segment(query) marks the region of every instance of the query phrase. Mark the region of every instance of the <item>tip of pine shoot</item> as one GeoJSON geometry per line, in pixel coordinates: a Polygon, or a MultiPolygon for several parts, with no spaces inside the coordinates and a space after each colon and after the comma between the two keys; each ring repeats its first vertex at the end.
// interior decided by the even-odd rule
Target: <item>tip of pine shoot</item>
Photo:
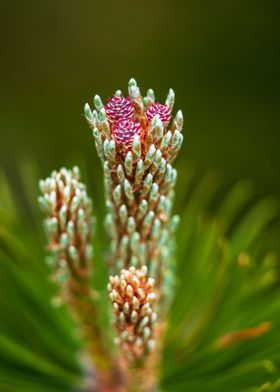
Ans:
{"type": "Polygon", "coordinates": [[[135,86],[136,88],[137,84],[137,83],[135,79],[134,78],[130,78],[129,82],[128,83],[129,87],[135,86]]]}

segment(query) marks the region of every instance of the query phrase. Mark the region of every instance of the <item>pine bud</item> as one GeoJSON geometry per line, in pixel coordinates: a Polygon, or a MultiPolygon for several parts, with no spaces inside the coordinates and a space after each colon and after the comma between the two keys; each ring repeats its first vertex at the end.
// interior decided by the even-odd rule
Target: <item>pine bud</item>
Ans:
{"type": "Polygon", "coordinates": [[[91,240],[92,232],[91,214],[92,212],[92,203],[87,195],[85,185],[80,182],[80,177],[78,168],[73,168],[73,171],[62,168],[60,171],[52,173],[51,177],[40,181],[40,189],[43,195],[39,197],[39,202],[42,209],[46,215],[45,226],[49,242],[48,247],[50,254],[54,261],[54,276],[59,276],[61,268],[68,268],[72,275],[77,277],[85,268],[89,268],[88,259],[86,249],[91,240]],[[60,260],[67,260],[66,266],[61,266],[60,260]]]}
{"type": "Polygon", "coordinates": [[[145,266],[140,269],[136,269],[131,266],[128,270],[123,269],[120,274],[110,278],[110,283],[108,287],[109,291],[109,297],[112,303],[114,318],[114,323],[118,337],[118,341],[123,354],[128,361],[143,359],[148,355],[151,350],[151,341],[154,335],[156,319],[154,309],[155,303],[157,298],[154,289],[154,281],[149,278],[147,274],[147,267],[145,266]]]}

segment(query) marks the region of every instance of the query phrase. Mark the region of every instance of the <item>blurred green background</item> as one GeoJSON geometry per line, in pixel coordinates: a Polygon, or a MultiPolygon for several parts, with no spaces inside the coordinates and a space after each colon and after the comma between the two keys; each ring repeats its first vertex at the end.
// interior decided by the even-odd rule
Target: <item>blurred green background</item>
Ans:
{"type": "Polygon", "coordinates": [[[75,151],[83,154],[89,165],[98,165],[90,133],[82,115],[84,102],[92,103],[92,97],[96,92],[105,99],[117,88],[126,89],[128,78],[135,77],[143,91],[150,87],[154,88],[158,99],[164,99],[169,87],[175,88],[176,96],[176,109],[182,109],[185,116],[185,143],[178,161],[185,162],[193,161],[200,172],[215,166],[223,172],[229,184],[240,178],[251,178],[255,183],[259,194],[275,193],[280,195],[280,181],[276,181],[280,165],[279,142],[279,67],[280,63],[279,44],[279,2],[273,1],[246,0],[224,1],[181,0],[105,1],[74,1],[2,0],[0,15],[1,60],[0,65],[1,88],[0,93],[0,121],[1,137],[0,150],[1,162],[16,183],[16,159],[26,152],[39,162],[43,174],[47,175],[52,168],[62,166],[75,151]]]}
{"type": "MultiPolygon", "coordinates": [[[[244,177],[254,181],[257,196],[272,194],[280,197],[279,108],[280,96],[279,2],[267,0],[204,1],[198,0],[89,1],[53,0],[44,1],[0,0],[0,133],[0,166],[4,167],[20,198],[36,219],[32,229],[13,208],[12,199],[0,173],[0,258],[1,264],[0,305],[2,317],[0,322],[0,390],[5,392],[56,391],[66,390],[81,374],[74,353],[78,345],[73,338],[67,315],[49,304],[53,289],[47,280],[48,271],[43,262],[45,240],[41,228],[41,216],[36,201],[38,175],[47,176],[52,169],[77,163],[82,166],[82,179],[90,186],[99,223],[104,210],[101,170],[90,131],[83,116],[83,105],[97,93],[105,100],[119,87],[125,92],[129,77],[135,77],[143,92],[152,86],[159,100],[164,100],[170,86],[176,91],[175,110],[182,109],[185,117],[185,141],[176,163],[179,170],[176,205],[183,219],[178,234],[178,288],[170,318],[172,327],[167,341],[163,369],[165,391],[197,391],[260,392],[268,389],[257,389],[262,383],[280,378],[279,333],[279,267],[274,260],[275,254],[266,254],[272,249],[279,250],[279,224],[275,232],[269,225],[278,212],[273,200],[267,199],[249,209],[251,190],[247,183],[238,184],[221,204],[213,218],[202,219],[209,200],[222,198],[222,191],[216,198],[215,176],[204,176],[197,189],[192,184],[192,165],[196,167],[197,176],[215,167],[223,173],[225,189],[244,177]],[[254,326],[271,319],[274,328],[263,337],[228,350],[216,352],[212,346],[217,338],[231,331],[254,326]],[[252,258],[252,263],[242,268],[235,262],[245,250],[252,258]],[[221,252],[221,237],[227,239],[230,252],[221,252]]],[[[105,240],[100,227],[96,237],[97,263],[96,282],[105,287],[106,276],[100,281],[105,240]]],[[[26,213],[20,202],[19,212],[26,213]]]]}

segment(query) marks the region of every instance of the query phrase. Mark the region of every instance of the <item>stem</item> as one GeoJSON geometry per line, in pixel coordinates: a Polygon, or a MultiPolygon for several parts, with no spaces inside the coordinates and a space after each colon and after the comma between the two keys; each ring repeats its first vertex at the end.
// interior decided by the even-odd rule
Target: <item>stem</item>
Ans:
{"type": "Polygon", "coordinates": [[[68,281],[68,303],[76,320],[85,341],[86,361],[87,372],[90,376],[88,383],[88,387],[89,392],[127,392],[123,375],[117,363],[114,359],[113,350],[108,350],[104,343],[107,340],[104,338],[105,330],[100,327],[98,321],[99,317],[99,313],[97,305],[91,294],[92,294],[89,277],[82,275],[79,279],[75,278],[68,281]]]}
{"type": "Polygon", "coordinates": [[[127,375],[126,382],[126,392],[156,392],[157,390],[158,371],[157,366],[158,364],[149,360],[145,366],[139,367],[135,367],[126,369],[125,371],[127,375]]]}
{"type": "Polygon", "coordinates": [[[67,301],[75,317],[85,341],[85,347],[90,359],[94,364],[96,371],[109,374],[111,372],[113,359],[112,354],[105,346],[104,332],[100,327],[98,322],[99,316],[99,312],[96,303],[92,297],[92,292],[90,284],[90,279],[87,275],[68,280],[68,292],[67,301]]]}

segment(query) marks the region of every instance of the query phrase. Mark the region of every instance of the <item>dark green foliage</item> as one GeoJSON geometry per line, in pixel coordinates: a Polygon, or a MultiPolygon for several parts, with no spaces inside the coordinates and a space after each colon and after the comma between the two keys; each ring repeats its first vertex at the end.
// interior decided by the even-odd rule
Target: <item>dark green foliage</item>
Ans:
{"type": "MultiPolygon", "coordinates": [[[[177,187],[177,212],[183,217],[177,235],[177,291],[169,316],[161,378],[162,391],[219,392],[249,392],[280,391],[280,323],[280,298],[279,267],[276,260],[279,247],[277,223],[278,205],[274,199],[268,198],[252,203],[252,188],[247,182],[240,182],[222,198],[218,180],[212,172],[197,181],[191,170],[179,169],[179,183],[177,187]],[[271,322],[272,327],[260,336],[235,343],[227,347],[218,347],[217,340],[222,336],[235,331],[257,327],[264,322],[271,322]]],[[[38,175],[34,174],[33,165],[26,161],[21,166],[22,182],[25,194],[15,198],[3,174],[0,180],[0,392],[56,392],[77,390],[82,387],[85,376],[82,364],[82,347],[73,322],[65,308],[54,306],[55,288],[48,279],[49,271],[44,262],[45,254],[45,241],[41,228],[41,218],[36,204],[38,175]],[[18,203],[19,199],[25,200],[24,207],[18,203]]],[[[99,229],[95,235],[95,271],[94,283],[101,291],[100,306],[103,310],[105,329],[107,321],[106,286],[107,281],[104,265],[104,254],[103,249],[106,239],[102,237],[101,217],[98,213],[99,229]]],[[[94,180],[93,188],[99,188],[97,194],[92,195],[94,200],[102,198],[102,190],[94,180]]]]}

